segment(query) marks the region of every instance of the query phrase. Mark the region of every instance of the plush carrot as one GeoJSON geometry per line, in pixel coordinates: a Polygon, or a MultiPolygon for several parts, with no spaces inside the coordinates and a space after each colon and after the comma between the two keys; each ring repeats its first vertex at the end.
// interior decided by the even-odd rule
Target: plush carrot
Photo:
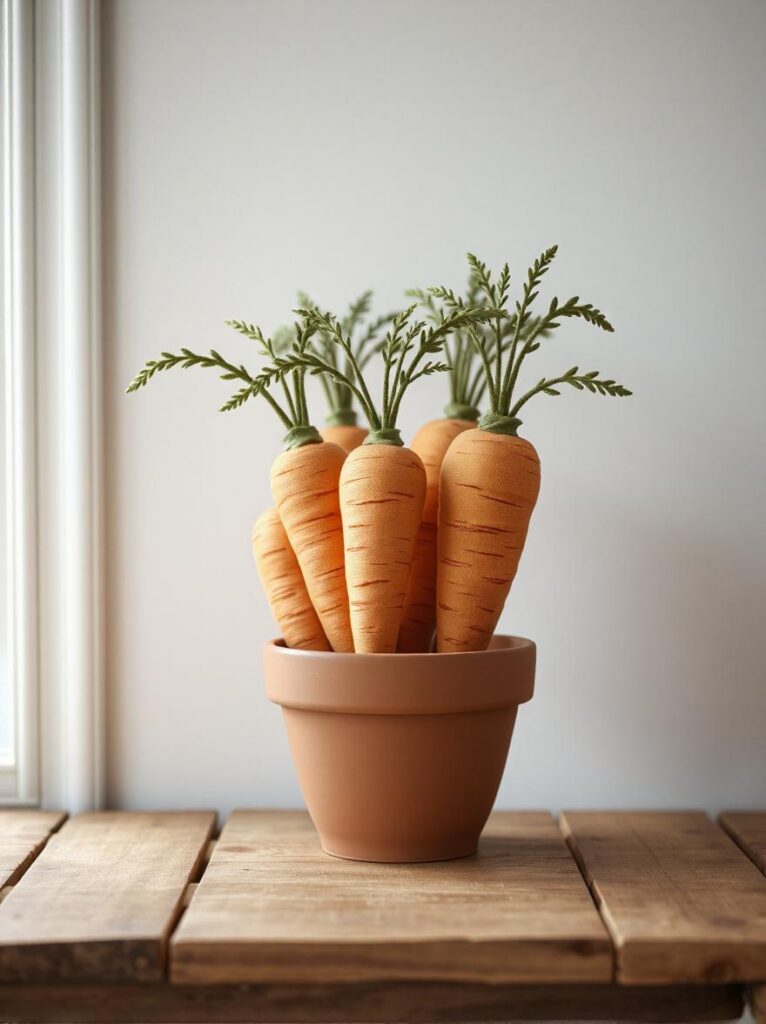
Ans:
{"type": "MultiPolygon", "coordinates": [[[[426,471],[426,496],[421,523],[418,529],[403,617],[397,647],[399,652],[412,653],[431,651],[436,620],[437,536],[440,472],[443,459],[452,441],[461,432],[475,426],[479,415],[478,405],[485,389],[483,374],[476,371],[477,354],[470,338],[465,331],[455,331],[445,342],[444,351],[448,368],[446,376],[449,382],[450,400],[444,411],[445,418],[432,420],[419,429],[410,446],[420,457],[426,471]]],[[[411,288],[406,294],[418,300],[429,321],[438,325],[444,317],[444,311],[429,292],[411,288]]],[[[467,306],[486,306],[486,298],[481,292],[474,275],[470,273],[466,298],[467,306]]],[[[474,329],[481,332],[482,326],[477,324],[474,329]]]]}
{"type": "Polygon", "coordinates": [[[420,377],[445,370],[447,365],[425,358],[440,351],[448,333],[486,315],[480,311],[464,309],[450,313],[438,327],[428,327],[424,322],[411,322],[414,304],[395,318],[382,346],[384,368],[382,414],[375,406],[347,335],[335,316],[314,310],[300,311],[308,323],[331,338],[348,359],[352,375],[347,375],[315,354],[308,353],[301,364],[318,373],[325,373],[349,387],[367,415],[371,430],[364,444],[348,455],[340,477],[340,498],[351,623],[355,652],[390,653],[396,650],[415,541],[425,497],[426,475],[420,458],[404,446],[396,422],[402,399],[411,384],[420,377]]]}
{"type": "MultiPolygon", "coordinates": [[[[491,409],[479,422],[477,428],[460,433],[450,445],[441,469],[438,533],[437,616],[437,650],[441,652],[477,651],[488,646],[515,576],[540,486],[540,461],[532,443],[518,436],[519,412],[536,394],[558,395],[561,384],[599,394],[625,396],[632,393],[615,381],[602,379],[596,371],[581,374],[576,366],[556,378],[542,379],[514,402],[514,392],[522,362],[540,343],[538,339],[557,328],[563,318],[577,317],[610,332],[614,329],[601,311],[575,297],[562,304],[554,297],[546,314],[532,322],[530,308],[558,248],[554,247],[543,253],[529,270],[521,301],[509,310],[510,275],[507,263],[494,283],[484,263],[469,255],[469,262],[490,305],[504,310],[514,329],[506,344],[502,319],[490,322],[490,337],[468,328],[484,369],[491,409]]],[[[433,289],[432,294],[454,309],[462,305],[449,289],[433,289]]]]}
{"type": "Polygon", "coordinates": [[[295,554],[291,546],[277,509],[273,508],[265,511],[254,524],[252,536],[252,548],[259,574],[273,614],[287,647],[309,650],[327,651],[331,649],[310,598],[295,554]]]}
{"type": "MultiPolygon", "coordinates": [[[[369,429],[358,424],[357,412],[354,406],[354,395],[351,389],[341,381],[322,373],[319,378],[325,394],[329,411],[324,424],[320,432],[324,440],[337,444],[349,453],[365,442],[369,429]]],[[[368,289],[348,307],[348,311],[339,323],[353,353],[357,365],[362,372],[372,357],[379,352],[383,343],[380,332],[393,319],[393,314],[387,314],[368,321],[373,292],[368,289]]],[[[329,364],[338,369],[342,369],[345,376],[353,376],[353,368],[348,357],[337,347],[326,333],[320,329],[312,341],[312,347],[329,364]]],[[[319,307],[304,293],[300,292],[298,296],[299,306],[306,310],[319,311],[319,307]]]]}
{"type": "MultiPolygon", "coordinates": [[[[297,558],[306,587],[327,639],[334,651],[353,651],[343,561],[342,529],[338,499],[338,482],[345,454],[338,446],[323,441],[317,430],[309,423],[305,387],[305,368],[297,365],[288,372],[274,366],[275,361],[284,357],[257,326],[240,321],[228,321],[229,325],[258,344],[261,353],[272,362],[253,378],[243,365],[236,366],[212,350],[207,357],[183,348],[180,354],[164,352],[159,360],[150,361],[127,388],[129,392],[145,386],[156,373],[179,366],[185,368],[196,366],[217,369],[224,380],[239,380],[243,385],[221,409],[225,411],[239,408],[252,397],[261,396],[268,402],[286,428],[285,450],[274,462],[271,473],[272,492],[291,546],[297,558]],[[271,384],[281,384],[284,396],[283,405],[271,394],[271,384]]],[[[300,358],[307,349],[314,328],[296,326],[294,345],[287,355],[300,358]]]]}
{"type": "Polygon", "coordinates": [[[412,451],[420,457],[426,473],[426,495],[420,524],[418,528],[404,608],[397,646],[398,651],[408,653],[426,652],[431,649],[436,619],[437,529],[439,498],[439,480],[442,462],[451,443],[458,434],[475,426],[475,421],[453,418],[444,418],[426,423],[416,434],[411,444],[412,451]]]}
{"type": "Polygon", "coordinates": [[[343,535],[339,499],[339,481],[346,454],[338,445],[321,441],[317,434],[317,440],[299,444],[281,453],[273,463],[270,475],[271,490],[291,544],[297,557],[312,601],[333,650],[348,653],[354,650],[350,625],[348,597],[344,569],[343,535]]]}
{"type": "MultiPolygon", "coordinates": [[[[473,341],[467,331],[457,331],[446,341],[444,349],[449,369],[447,375],[450,387],[450,400],[444,411],[446,418],[429,422],[420,429],[413,440],[411,447],[422,459],[427,473],[427,495],[421,524],[418,531],[404,614],[397,649],[402,652],[425,652],[431,649],[436,621],[437,539],[440,473],[442,462],[451,443],[459,433],[475,427],[486,386],[486,378],[473,341]]],[[[480,334],[489,345],[507,345],[513,332],[513,322],[506,318],[495,324],[497,333],[481,323],[472,325],[473,332],[480,334]]],[[[414,289],[407,293],[417,299],[431,322],[438,324],[444,316],[444,310],[430,292],[414,289]]],[[[475,272],[470,269],[465,304],[474,307],[489,306],[489,299],[483,292],[475,272]]]]}

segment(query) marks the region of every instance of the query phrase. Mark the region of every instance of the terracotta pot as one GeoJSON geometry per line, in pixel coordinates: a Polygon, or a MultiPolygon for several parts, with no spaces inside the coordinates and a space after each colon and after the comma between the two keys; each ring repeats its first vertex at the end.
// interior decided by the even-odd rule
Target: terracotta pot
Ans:
{"type": "Polygon", "coordinates": [[[451,859],[474,853],[502,777],[519,704],[533,697],[535,646],[531,640],[498,635],[488,651],[448,654],[345,654],[286,649],[282,641],[267,643],[264,656],[267,697],[282,706],[290,745],[306,804],[326,852],[344,858],[385,862],[409,862],[451,859]]]}

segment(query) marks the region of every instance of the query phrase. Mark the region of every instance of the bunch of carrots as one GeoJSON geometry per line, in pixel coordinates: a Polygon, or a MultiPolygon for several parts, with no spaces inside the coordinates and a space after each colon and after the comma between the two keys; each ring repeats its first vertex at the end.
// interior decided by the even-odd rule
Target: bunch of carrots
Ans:
{"type": "Polygon", "coordinates": [[[206,356],[185,348],[148,362],[128,387],[129,393],[143,387],[159,372],[177,367],[217,369],[221,378],[239,385],[221,411],[237,409],[256,397],[267,403],[285,428],[284,450],[274,459],[269,479],[275,506],[258,517],[252,535],[252,550],[274,616],[287,646],[309,650],[366,653],[479,651],[488,648],[514,579],[540,488],[540,460],[532,444],[518,435],[521,409],[536,395],[558,396],[562,387],[619,397],[632,394],[622,385],[576,366],[555,377],[541,379],[522,390],[520,383],[527,358],[569,318],[579,318],[609,333],[614,329],[600,310],[574,296],[563,303],[553,297],[544,313],[532,315],[540,286],[557,252],[553,246],[533,261],[517,299],[511,299],[511,277],[507,263],[496,276],[470,253],[468,286],[464,296],[442,286],[408,292],[412,302],[402,311],[370,319],[371,293],[366,291],[341,318],[323,310],[301,292],[294,324],[267,337],[258,326],[240,320],[226,323],[255,343],[263,364],[257,374],[211,350],[206,356]],[[445,372],[451,391],[444,417],[424,424],[407,448],[396,425],[403,400],[419,377],[445,372]],[[319,378],[330,408],[322,431],[310,423],[306,379],[319,378]],[[374,359],[382,368],[382,393],[373,397],[365,373],[374,359]],[[357,423],[360,410],[368,426],[357,423]]]}

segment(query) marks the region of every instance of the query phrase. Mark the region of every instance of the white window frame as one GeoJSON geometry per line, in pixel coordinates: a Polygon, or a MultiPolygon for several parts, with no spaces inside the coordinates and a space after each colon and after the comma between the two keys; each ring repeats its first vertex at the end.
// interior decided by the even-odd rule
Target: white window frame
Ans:
{"type": "Polygon", "coordinates": [[[3,30],[3,111],[6,181],[3,224],[4,328],[9,357],[6,393],[10,409],[8,526],[10,530],[9,625],[10,668],[15,702],[16,759],[13,771],[0,772],[0,802],[58,807],[72,812],[101,806],[104,798],[102,512],[102,433],[101,379],[98,0],[1,0],[3,30]]]}
{"type": "Polygon", "coordinates": [[[35,374],[34,209],[34,43],[31,5],[4,2],[2,11],[3,147],[3,319],[5,375],[7,498],[3,516],[7,543],[7,663],[14,715],[14,764],[0,768],[0,797],[4,802],[35,803],[39,794],[38,726],[37,547],[35,374]]]}

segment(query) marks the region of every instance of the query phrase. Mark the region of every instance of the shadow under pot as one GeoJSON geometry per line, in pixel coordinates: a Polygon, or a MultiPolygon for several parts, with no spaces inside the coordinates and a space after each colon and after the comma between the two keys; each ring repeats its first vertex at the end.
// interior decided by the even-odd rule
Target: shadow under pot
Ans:
{"type": "Polygon", "coordinates": [[[288,737],[304,799],[325,851],[339,857],[376,862],[417,862],[459,858],[475,852],[502,778],[519,705],[531,699],[534,685],[535,643],[522,637],[496,636],[487,651],[455,654],[344,654],[287,649],[281,640],[266,644],[264,656],[267,697],[282,707],[288,737]]]}

